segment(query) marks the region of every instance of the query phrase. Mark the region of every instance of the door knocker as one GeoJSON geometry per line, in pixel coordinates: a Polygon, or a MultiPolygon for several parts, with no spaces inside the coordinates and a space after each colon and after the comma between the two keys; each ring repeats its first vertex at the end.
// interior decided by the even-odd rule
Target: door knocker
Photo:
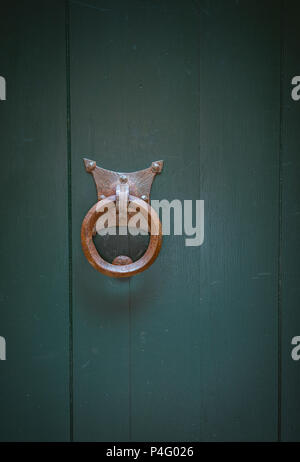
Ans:
{"type": "Polygon", "coordinates": [[[95,161],[84,159],[85,170],[93,175],[96,186],[98,200],[87,213],[82,223],[81,232],[81,241],[84,254],[91,265],[100,272],[111,277],[130,277],[147,269],[155,260],[159,254],[162,242],[162,226],[156,211],[150,206],[150,193],[153,180],[156,175],[162,171],[163,161],[154,161],[149,168],[131,173],[123,173],[111,171],[98,167],[95,161]],[[150,241],[147,249],[141,258],[133,262],[130,257],[121,255],[115,258],[112,263],[105,261],[99,254],[93,242],[93,235],[107,225],[107,218],[105,225],[103,220],[105,212],[109,218],[115,219],[116,226],[126,227],[129,219],[134,217],[137,211],[144,220],[144,226],[150,234],[150,241]]]}

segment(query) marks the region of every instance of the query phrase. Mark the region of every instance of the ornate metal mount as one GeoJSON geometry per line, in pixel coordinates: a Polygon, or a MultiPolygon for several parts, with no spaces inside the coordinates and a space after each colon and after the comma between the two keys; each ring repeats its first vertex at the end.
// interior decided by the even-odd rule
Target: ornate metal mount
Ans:
{"type": "Polygon", "coordinates": [[[84,164],[87,172],[92,174],[96,185],[98,200],[102,200],[106,197],[116,194],[117,186],[121,184],[128,184],[129,194],[149,202],[152,183],[156,175],[162,171],[163,165],[163,160],[153,162],[149,168],[131,173],[117,172],[101,168],[102,167],[97,166],[95,161],[84,158],[84,164]]]}

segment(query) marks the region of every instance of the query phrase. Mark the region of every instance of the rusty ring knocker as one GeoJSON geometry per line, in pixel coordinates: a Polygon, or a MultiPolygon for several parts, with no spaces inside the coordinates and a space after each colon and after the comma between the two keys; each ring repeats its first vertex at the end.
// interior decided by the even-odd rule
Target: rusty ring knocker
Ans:
{"type": "Polygon", "coordinates": [[[129,277],[145,270],[154,262],[158,255],[162,244],[162,229],[160,221],[155,211],[149,204],[151,185],[156,174],[161,172],[163,165],[163,161],[153,162],[151,166],[147,169],[131,173],[122,173],[110,171],[97,166],[95,162],[88,159],[84,159],[85,167],[87,172],[92,173],[97,189],[98,201],[87,213],[82,223],[81,232],[81,241],[83,250],[86,257],[89,262],[95,269],[104,274],[113,277],[129,277]],[[127,214],[127,205],[128,201],[138,207],[141,214],[147,219],[150,229],[150,241],[147,250],[141,258],[134,262],[129,257],[123,256],[116,257],[112,263],[105,261],[98,253],[94,244],[93,239],[97,222],[107,207],[113,202],[117,204],[117,208],[126,202],[126,216],[127,214]]]}

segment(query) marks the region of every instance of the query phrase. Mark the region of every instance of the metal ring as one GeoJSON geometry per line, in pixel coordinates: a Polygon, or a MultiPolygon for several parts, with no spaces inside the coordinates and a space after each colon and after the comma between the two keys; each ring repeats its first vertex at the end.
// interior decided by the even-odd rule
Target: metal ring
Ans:
{"type": "Polygon", "coordinates": [[[131,195],[128,196],[129,201],[135,204],[139,207],[142,214],[147,214],[148,220],[150,219],[151,226],[150,241],[147,250],[141,258],[132,263],[124,265],[115,265],[104,260],[98,253],[93,241],[93,232],[96,222],[103,212],[99,211],[100,202],[102,210],[112,202],[117,200],[117,195],[112,195],[101,201],[96,203],[87,213],[82,223],[81,232],[81,240],[83,251],[88,261],[95,269],[104,274],[109,276],[118,278],[125,277],[130,277],[147,269],[155,260],[159,254],[162,242],[162,227],[158,216],[154,209],[147,203],[143,200],[131,195]]]}

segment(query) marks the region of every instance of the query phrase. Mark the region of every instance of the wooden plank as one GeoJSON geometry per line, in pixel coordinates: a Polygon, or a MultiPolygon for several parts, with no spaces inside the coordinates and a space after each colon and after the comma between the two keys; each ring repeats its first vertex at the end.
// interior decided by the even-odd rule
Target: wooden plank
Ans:
{"type": "Polygon", "coordinates": [[[6,79],[8,100],[0,102],[0,123],[1,127],[0,148],[2,156],[1,181],[1,203],[2,237],[0,250],[1,266],[0,291],[1,295],[0,334],[6,338],[7,360],[0,362],[0,437],[1,441],[59,441],[69,439],[68,314],[68,252],[67,229],[67,172],[65,64],[65,32],[64,3],[59,1],[47,2],[30,0],[1,2],[0,28],[1,46],[0,54],[1,73],[6,79]]]}
{"type": "MultiPolygon", "coordinates": [[[[160,257],[150,269],[130,281],[131,317],[132,332],[131,337],[131,413],[131,437],[133,441],[193,441],[199,439],[201,407],[199,396],[202,373],[201,354],[201,322],[199,278],[200,274],[200,256],[202,251],[201,247],[185,247],[185,236],[164,236],[160,257]]],[[[138,88],[130,88],[131,101],[134,101],[133,112],[137,124],[141,121],[136,145],[132,148],[135,155],[148,159],[152,151],[159,154],[155,156],[165,160],[164,170],[154,183],[152,199],[200,200],[200,159],[199,155],[200,129],[199,81],[200,77],[200,48],[199,35],[200,17],[194,2],[149,2],[144,10],[137,9],[132,12],[130,34],[127,42],[136,44],[137,53],[132,57],[131,64],[143,85],[143,91],[140,95],[138,88]],[[143,154],[143,139],[149,133],[148,150],[143,154]]]]}
{"type": "MultiPolygon", "coordinates": [[[[128,25],[124,14],[120,14],[119,6],[122,12],[122,2],[96,2],[96,8],[89,6],[89,2],[71,2],[70,18],[72,155],[73,213],[73,247],[74,365],[74,439],[82,441],[123,441],[129,439],[129,293],[127,280],[115,280],[100,274],[91,267],[85,258],[81,249],[80,234],[81,223],[87,211],[97,200],[96,191],[92,177],[85,172],[82,158],[87,157],[96,160],[98,165],[113,170],[134,170],[143,167],[138,158],[133,159],[128,148],[128,132],[130,124],[130,98],[124,78],[128,73],[123,41],[128,25]]],[[[104,253],[106,259],[110,256],[104,253]]]]}
{"type": "Polygon", "coordinates": [[[201,440],[270,441],[277,439],[277,360],[278,340],[277,297],[279,165],[280,31],[280,10],[278,1],[246,1],[203,2],[202,31],[200,88],[201,122],[200,126],[201,140],[201,196],[206,202],[206,241],[202,248],[200,269],[201,281],[201,321],[200,325],[202,376],[200,395],[203,411],[201,418],[201,440]]]}
{"type": "Polygon", "coordinates": [[[281,310],[282,324],[282,371],[281,379],[282,383],[281,398],[281,438],[285,441],[300,441],[300,423],[299,419],[300,409],[299,391],[300,375],[299,361],[293,361],[291,355],[292,347],[291,342],[293,337],[300,336],[300,312],[299,308],[300,284],[299,256],[300,252],[299,236],[300,232],[300,159],[299,155],[300,143],[299,125],[300,119],[300,101],[295,101],[291,98],[292,78],[300,75],[299,56],[300,43],[299,32],[299,24],[300,6],[298,1],[294,0],[283,2],[283,72],[282,91],[283,95],[282,106],[282,232],[281,300],[282,304],[281,310]]]}

